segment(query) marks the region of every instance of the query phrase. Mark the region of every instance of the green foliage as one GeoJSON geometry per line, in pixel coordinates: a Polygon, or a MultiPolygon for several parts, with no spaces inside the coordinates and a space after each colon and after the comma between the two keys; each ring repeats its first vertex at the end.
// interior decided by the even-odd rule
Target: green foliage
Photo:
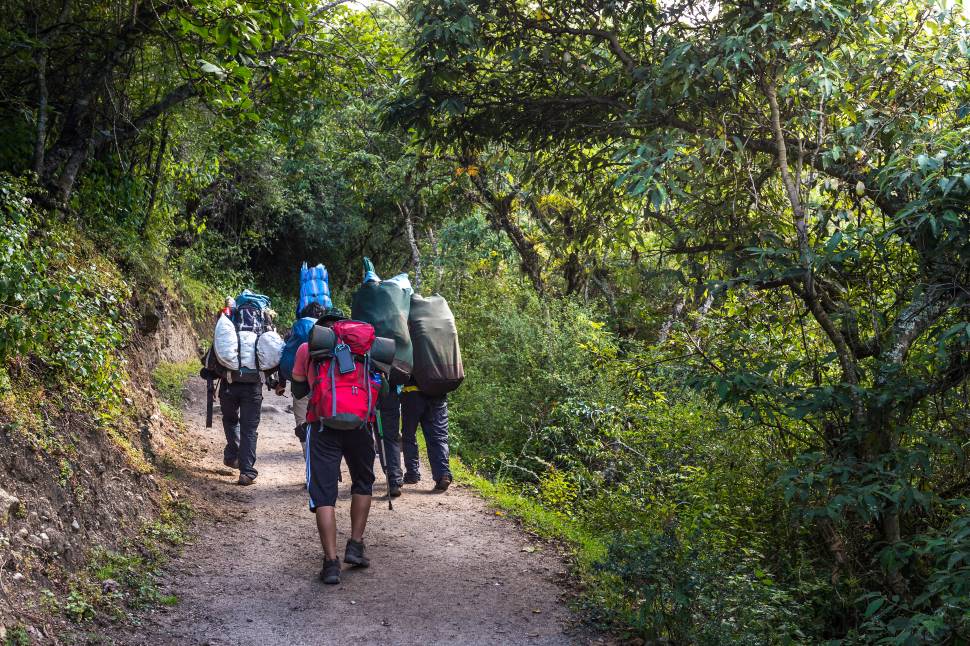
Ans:
{"type": "Polygon", "coordinates": [[[4,646],[29,646],[31,641],[25,627],[21,625],[17,625],[7,630],[4,646]]]}
{"type": "Polygon", "coordinates": [[[793,547],[793,532],[766,529],[786,522],[779,492],[764,494],[778,473],[758,451],[758,438],[750,438],[682,384],[685,375],[653,367],[665,357],[629,340],[622,343],[597,320],[596,308],[565,302],[541,303],[531,289],[510,278],[493,258],[473,264],[472,275],[462,279],[461,298],[450,301],[459,321],[467,383],[451,396],[451,420],[457,449],[480,470],[492,475],[503,495],[487,494],[527,518],[540,515],[530,509],[538,504],[561,521],[529,521],[559,528],[558,536],[589,536],[580,548],[580,562],[599,564],[586,570],[590,616],[619,625],[644,638],[706,643],[762,643],[765,635],[775,635],[778,643],[800,639],[816,629],[799,622],[811,609],[816,587],[783,579],[802,565],[798,556],[785,552],[793,547]],[[612,544],[609,556],[590,544],[612,544]],[[515,502],[523,493],[534,498],[532,503],[515,502]]]}
{"type": "MultiPolygon", "coordinates": [[[[703,534],[695,534],[682,541],[673,531],[647,537],[633,532],[617,539],[610,547],[609,554],[595,566],[601,571],[618,579],[619,585],[603,600],[608,612],[615,612],[632,631],[649,640],[669,640],[674,643],[715,644],[790,644],[811,641],[800,627],[808,609],[800,606],[792,591],[780,585],[762,569],[766,557],[749,547],[742,548],[739,553],[727,554],[710,545],[703,534]]],[[[820,587],[825,581],[801,582],[803,589],[811,585],[820,587]]]]}
{"type": "MultiPolygon", "coordinates": [[[[129,7],[99,0],[61,16],[58,4],[16,2],[0,20],[0,114],[10,125],[0,148],[0,170],[27,171],[37,139],[47,156],[35,183],[0,178],[0,398],[16,426],[32,429],[42,447],[68,450],[13,389],[29,387],[60,404],[117,418],[122,344],[131,335],[121,305],[170,273],[194,318],[207,321],[224,297],[258,285],[272,296],[283,327],[292,320],[298,267],[303,260],[327,264],[335,297],[344,302],[358,282],[360,256],[371,255],[384,275],[421,266],[421,290],[445,293],[458,319],[468,379],[451,398],[454,446],[481,476],[463,476],[542,533],[565,536],[577,547],[591,615],[646,640],[692,643],[911,643],[968,641],[967,481],[970,269],[970,84],[966,65],[970,28],[954,3],[882,2],[694,3],[435,0],[407,2],[404,21],[394,8],[201,0],[162,11],[129,7]],[[70,208],[43,212],[27,201],[27,194],[70,208]]],[[[166,415],[177,415],[186,368],[163,364],[155,375],[166,415]]],[[[68,611],[82,619],[96,606],[80,588],[68,611]]],[[[122,432],[111,435],[145,469],[122,432]]]]}
{"type": "Polygon", "coordinates": [[[184,389],[189,378],[199,373],[200,366],[198,360],[189,360],[181,363],[159,362],[152,374],[152,381],[161,398],[168,404],[176,409],[180,409],[184,402],[184,389]]]}
{"type": "Polygon", "coordinates": [[[0,177],[0,254],[0,362],[7,363],[18,358],[18,370],[23,366],[22,360],[29,357],[29,371],[35,371],[46,384],[67,384],[81,394],[89,410],[101,410],[118,401],[124,363],[118,351],[130,328],[121,305],[129,298],[128,289],[117,274],[74,233],[56,221],[42,220],[25,195],[23,183],[0,177]]]}
{"type": "MultiPolygon", "coordinates": [[[[645,637],[688,641],[757,640],[759,624],[799,636],[891,643],[967,639],[965,618],[948,610],[970,603],[961,579],[942,576],[935,563],[963,561],[963,543],[939,539],[960,516],[967,482],[967,311],[970,262],[967,47],[970,26],[959,5],[906,2],[719,4],[620,3],[599,7],[554,1],[537,8],[526,3],[422,0],[411,5],[416,53],[411,82],[389,105],[389,121],[411,126],[456,156],[483,160],[476,186],[493,222],[508,234],[537,289],[572,291],[584,282],[607,300],[616,330],[660,342],[656,348],[620,340],[618,356],[628,370],[593,377],[581,367],[572,398],[559,398],[521,362],[511,364],[537,382],[538,401],[553,403],[537,417],[517,394],[522,444],[498,430],[497,460],[543,494],[552,465],[582,491],[572,513],[609,524],[629,541],[620,575],[634,583],[644,571],[675,583],[668,598],[641,591],[646,615],[637,625],[645,637]],[[742,633],[721,632],[720,610],[699,600],[716,589],[733,599],[736,577],[717,583],[712,563],[743,578],[753,568],[729,556],[738,545],[753,549],[782,592],[772,603],[757,585],[738,597],[740,607],[762,608],[790,597],[795,613],[737,614],[742,633]],[[805,571],[831,571],[828,595],[799,583],[805,571]]],[[[514,383],[518,375],[501,364],[514,354],[493,346],[483,358],[491,370],[514,383]]],[[[562,330],[547,322],[553,349],[562,330]]]]}

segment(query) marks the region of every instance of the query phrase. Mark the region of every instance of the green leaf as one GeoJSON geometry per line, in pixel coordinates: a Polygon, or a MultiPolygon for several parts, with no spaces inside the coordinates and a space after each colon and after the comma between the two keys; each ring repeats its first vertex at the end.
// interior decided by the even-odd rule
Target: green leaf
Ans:
{"type": "Polygon", "coordinates": [[[864,618],[871,618],[883,605],[885,601],[884,597],[879,597],[870,602],[867,607],[864,613],[864,618]]]}

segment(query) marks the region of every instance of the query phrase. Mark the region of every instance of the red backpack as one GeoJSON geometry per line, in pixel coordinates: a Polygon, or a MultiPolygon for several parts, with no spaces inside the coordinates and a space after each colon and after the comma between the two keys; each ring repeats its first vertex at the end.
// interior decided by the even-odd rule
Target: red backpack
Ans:
{"type": "Polygon", "coordinates": [[[330,356],[314,362],[315,379],[312,384],[307,413],[307,422],[320,422],[325,427],[338,430],[351,430],[360,428],[374,419],[378,394],[381,386],[380,377],[373,374],[370,352],[375,336],[374,328],[369,324],[357,321],[339,321],[332,326],[338,344],[346,344],[352,353],[354,370],[343,374],[339,372],[337,358],[330,356]]]}

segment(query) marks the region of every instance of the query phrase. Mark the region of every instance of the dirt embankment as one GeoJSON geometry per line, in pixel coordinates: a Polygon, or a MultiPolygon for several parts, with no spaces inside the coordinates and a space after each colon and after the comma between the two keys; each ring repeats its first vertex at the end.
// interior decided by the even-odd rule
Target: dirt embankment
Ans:
{"type": "MultiPolygon", "coordinates": [[[[258,483],[247,488],[235,485],[235,473],[221,465],[223,434],[217,419],[215,428],[205,430],[202,420],[204,396],[201,380],[193,380],[186,418],[196,452],[179,479],[200,497],[200,534],[169,569],[164,588],[181,598],[175,607],[158,609],[137,628],[112,637],[117,644],[290,645],[307,644],[563,644],[588,642],[589,636],[577,630],[563,598],[567,590],[564,562],[553,546],[537,542],[487,507],[482,499],[458,483],[444,494],[433,492],[430,479],[405,488],[405,494],[388,510],[385,483],[379,477],[365,539],[372,563],[369,569],[344,570],[340,586],[324,586],[317,577],[322,557],[304,488],[305,468],[286,399],[266,395],[258,443],[258,483]]],[[[345,472],[338,504],[338,545],[341,553],[349,532],[349,477],[345,472]]]]}
{"type": "MultiPolygon", "coordinates": [[[[34,380],[29,392],[18,392],[5,403],[20,410],[0,409],[0,640],[27,637],[33,643],[54,643],[66,629],[66,620],[50,610],[55,604],[62,607],[70,594],[72,577],[98,547],[114,549],[157,515],[163,495],[178,495],[154,471],[155,461],[180,442],[176,426],[162,416],[151,385],[151,372],[160,361],[184,361],[196,356],[196,340],[186,312],[171,296],[156,296],[130,304],[136,311],[136,334],[125,349],[127,378],[121,414],[113,423],[95,419],[78,403],[58,393],[46,392],[34,380]]],[[[24,370],[43,370],[26,361],[24,370]]]]}

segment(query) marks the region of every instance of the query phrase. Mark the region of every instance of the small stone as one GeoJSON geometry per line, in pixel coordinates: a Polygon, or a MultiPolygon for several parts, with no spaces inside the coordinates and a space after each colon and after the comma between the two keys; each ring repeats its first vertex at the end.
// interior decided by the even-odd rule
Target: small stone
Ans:
{"type": "Polygon", "coordinates": [[[11,577],[13,581],[20,581],[24,579],[25,578],[23,574],[19,572],[15,572],[11,577]]]}
{"type": "Polygon", "coordinates": [[[40,532],[39,537],[42,542],[44,546],[46,546],[50,545],[51,540],[49,536],[46,532],[40,532]]]}
{"type": "Polygon", "coordinates": [[[80,526],[77,520],[75,519],[74,519],[71,524],[72,529],[76,531],[80,531],[80,526]]]}
{"type": "Polygon", "coordinates": [[[129,406],[133,405],[133,401],[131,398],[127,397],[125,397],[123,401],[124,401],[125,404],[129,406]]]}
{"type": "Polygon", "coordinates": [[[33,547],[38,549],[42,549],[44,545],[44,541],[38,536],[34,534],[30,534],[27,538],[27,543],[33,547]]]}
{"type": "Polygon", "coordinates": [[[5,523],[10,513],[16,513],[20,505],[20,500],[15,496],[0,488],[0,523],[5,523]]]}
{"type": "Polygon", "coordinates": [[[356,601],[352,600],[350,601],[350,605],[356,605],[356,601]]]}
{"type": "Polygon", "coordinates": [[[102,583],[102,590],[104,594],[108,594],[116,591],[119,589],[119,585],[117,581],[110,579],[105,579],[102,583]]]}

